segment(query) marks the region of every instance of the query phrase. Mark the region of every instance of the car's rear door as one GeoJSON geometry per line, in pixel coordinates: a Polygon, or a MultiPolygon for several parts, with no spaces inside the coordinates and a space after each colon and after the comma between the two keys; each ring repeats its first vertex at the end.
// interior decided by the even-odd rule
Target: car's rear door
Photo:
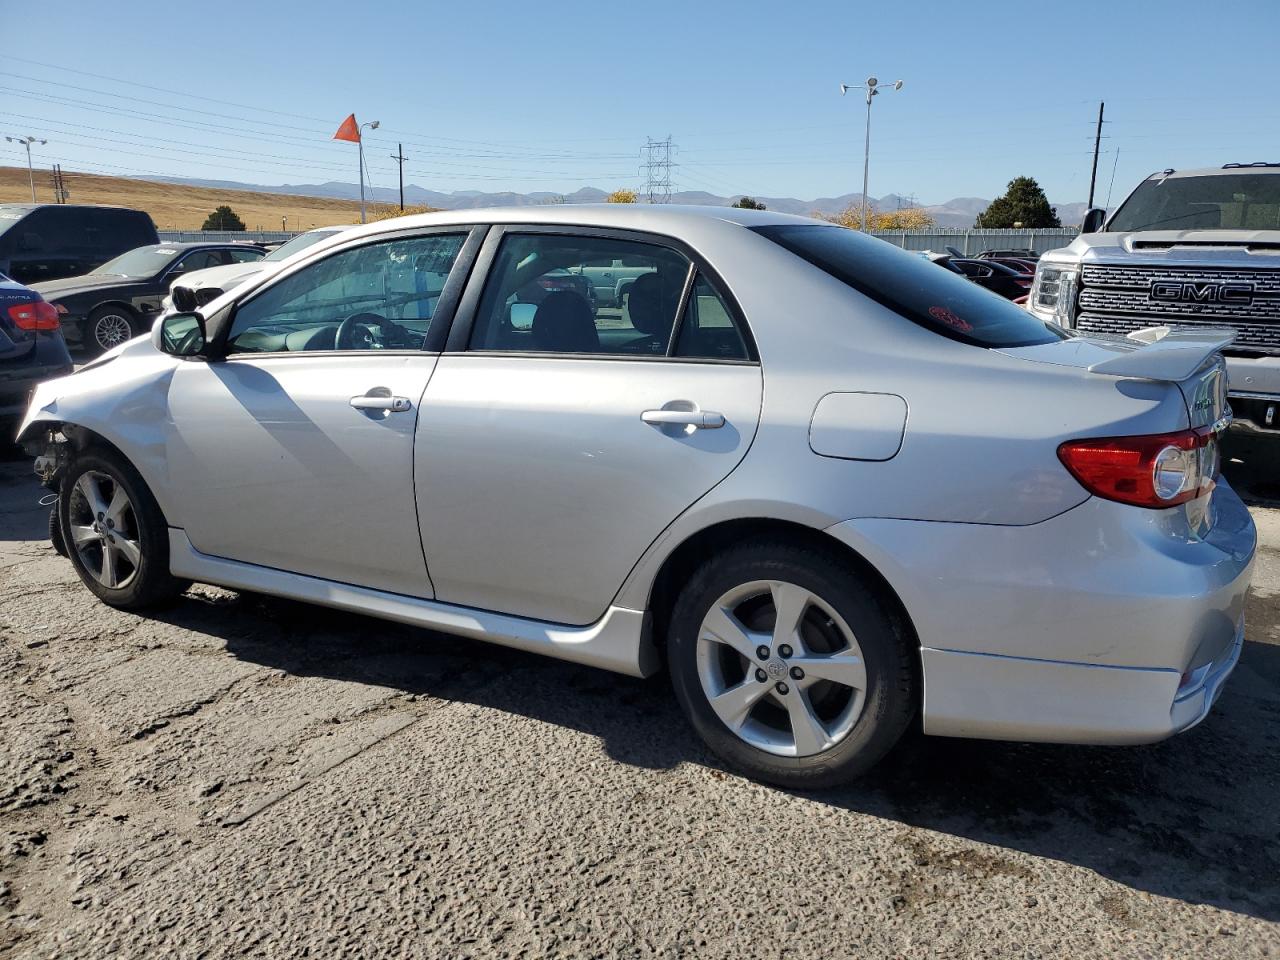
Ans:
{"type": "Polygon", "coordinates": [[[172,423],[168,451],[173,486],[184,499],[183,528],[193,547],[202,553],[331,580],[420,597],[433,596],[417,525],[413,471],[413,443],[421,397],[434,368],[444,329],[479,235],[457,227],[369,241],[340,249],[274,278],[237,306],[224,333],[228,354],[223,362],[179,364],[169,390],[172,423]]]}
{"type": "Polygon", "coordinates": [[[761,403],[762,375],[740,315],[716,279],[697,265],[695,254],[661,239],[603,231],[523,228],[495,229],[479,259],[488,274],[472,278],[457,322],[423,399],[415,455],[419,521],[438,600],[560,623],[589,624],[603,613],[640,555],[678,515],[727,476],[741,460],[755,435],[761,403]],[[622,257],[650,264],[645,296],[633,293],[622,308],[593,304],[571,289],[552,293],[535,305],[519,301],[519,291],[548,269],[579,270],[584,264],[622,257]]]}

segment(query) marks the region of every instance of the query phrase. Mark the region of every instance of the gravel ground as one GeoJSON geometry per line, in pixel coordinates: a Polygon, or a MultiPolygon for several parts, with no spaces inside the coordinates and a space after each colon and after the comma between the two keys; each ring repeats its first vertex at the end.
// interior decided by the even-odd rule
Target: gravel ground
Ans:
{"type": "Polygon", "coordinates": [[[1237,484],[1251,491],[1262,539],[1243,660],[1212,716],[1192,732],[1151,748],[1074,748],[909,737],[872,775],[850,789],[810,796],[759,786],[725,771],[697,742],[677,712],[665,678],[638,681],[360,617],[198,586],[173,607],[149,618],[118,613],[96,602],[44,540],[46,517],[25,461],[0,463],[0,957],[678,957],[1280,957],[1280,514],[1270,489],[1237,467],[1237,484]]]}

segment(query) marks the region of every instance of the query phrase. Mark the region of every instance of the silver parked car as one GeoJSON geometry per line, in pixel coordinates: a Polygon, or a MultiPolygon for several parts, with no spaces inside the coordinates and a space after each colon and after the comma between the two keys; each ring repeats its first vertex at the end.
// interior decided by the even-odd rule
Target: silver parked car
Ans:
{"type": "Polygon", "coordinates": [[[1196,724],[1207,714],[1239,656],[1255,536],[1249,513],[1218,474],[1217,437],[1229,420],[1218,331],[1106,340],[1077,337],[926,261],[841,227],[765,212],[674,207],[576,206],[427,214],[350,229],[192,313],[180,313],[76,374],[39,387],[20,431],[41,477],[59,493],[53,530],[88,589],[126,610],[165,600],[195,580],[359,611],[642,677],[666,667],[687,718],[718,755],[755,778],[801,788],[841,783],[876,762],[919,715],[925,734],[1102,744],[1153,742],[1196,724]],[[558,287],[532,303],[520,291],[604,259],[645,264],[620,307],[558,287]]]}

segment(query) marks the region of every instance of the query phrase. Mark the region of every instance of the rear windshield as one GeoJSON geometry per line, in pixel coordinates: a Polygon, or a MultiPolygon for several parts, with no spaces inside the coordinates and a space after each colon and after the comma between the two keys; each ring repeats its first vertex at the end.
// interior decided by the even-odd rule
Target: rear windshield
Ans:
{"type": "Polygon", "coordinates": [[[1280,229],[1280,172],[1151,178],[1143,182],[1116,212],[1107,226],[1108,231],[1128,232],[1157,229],[1280,229]]]}
{"type": "Polygon", "coordinates": [[[101,275],[110,275],[134,278],[142,278],[154,276],[162,270],[182,252],[178,249],[161,245],[136,248],[123,254],[95,269],[90,273],[101,275]]]}
{"type": "Polygon", "coordinates": [[[762,226],[752,229],[870,298],[923,327],[950,338],[984,347],[1018,347],[1058,341],[1062,336],[1024,310],[955,273],[920,256],[905,252],[888,243],[842,227],[817,225],[762,226]]]}
{"type": "Polygon", "coordinates": [[[286,242],[264,257],[264,261],[281,261],[341,231],[338,230],[324,231],[318,230],[308,232],[297,236],[286,242]]]}

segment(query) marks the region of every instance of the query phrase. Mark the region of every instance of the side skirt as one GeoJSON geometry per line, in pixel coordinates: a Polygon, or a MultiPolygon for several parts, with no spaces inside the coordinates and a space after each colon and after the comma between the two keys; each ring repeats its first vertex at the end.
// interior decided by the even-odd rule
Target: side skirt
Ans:
{"type": "Polygon", "coordinates": [[[581,627],[566,626],[389,593],[202,554],[194,548],[182,529],[170,528],[170,567],[174,576],[231,588],[248,590],[355,612],[489,642],[636,677],[648,677],[659,669],[659,656],[647,629],[645,612],[612,605],[596,623],[581,627]]]}

